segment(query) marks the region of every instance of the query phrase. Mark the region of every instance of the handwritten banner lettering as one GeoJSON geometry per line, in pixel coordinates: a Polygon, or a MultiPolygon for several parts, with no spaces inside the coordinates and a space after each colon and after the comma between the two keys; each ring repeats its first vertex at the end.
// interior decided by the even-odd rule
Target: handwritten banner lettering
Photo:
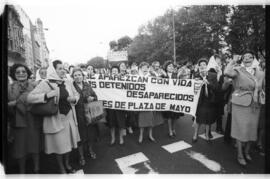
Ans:
{"type": "Polygon", "coordinates": [[[97,93],[98,99],[103,101],[104,108],[116,109],[120,110],[143,111],[167,111],[180,112],[188,114],[195,116],[202,83],[201,81],[191,80],[170,79],[162,78],[151,77],[137,76],[112,76],[96,75],[91,77],[88,81],[93,89],[97,93]]]}

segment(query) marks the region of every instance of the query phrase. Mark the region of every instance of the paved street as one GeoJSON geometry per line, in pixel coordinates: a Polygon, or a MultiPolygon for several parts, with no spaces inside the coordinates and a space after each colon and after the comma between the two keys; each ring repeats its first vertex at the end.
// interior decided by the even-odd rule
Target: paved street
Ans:
{"type": "MultiPolygon", "coordinates": [[[[244,168],[237,164],[236,157],[236,150],[231,143],[230,145],[223,142],[223,137],[215,138],[210,145],[203,138],[199,137],[198,143],[192,144],[191,140],[193,128],[191,127],[192,121],[190,117],[186,116],[178,121],[176,130],[177,132],[177,137],[173,139],[169,139],[167,132],[167,125],[162,125],[154,128],[154,136],[158,143],[153,143],[149,141],[146,134],[142,144],[138,144],[138,129],[134,131],[134,134],[128,134],[125,138],[125,146],[116,145],[114,146],[109,146],[110,138],[108,128],[104,125],[102,125],[102,140],[94,145],[94,149],[97,154],[97,159],[93,160],[88,157],[86,165],[82,168],[79,166],[77,156],[77,151],[72,151],[71,163],[78,171],[78,173],[95,174],[109,174],[136,173],[146,174],[148,173],[171,174],[191,174],[202,173],[206,174],[217,173],[263,173],[264,169],[264,157],[253,151],[251,154],[253,161],[244,168]]],[[[42,173],[57,173],[58,166],[53,155],[48,155],[42,154],[41,159],[41,165],[42,173]]],[[[17,170],[15,166],[8,172],[11,173],[17,170]]],[[[201,133],[204,133],[204,127],[201,127],[201,133]]],[[[31,173],[30,168],[27,173],[31,173]]],[[[216,126],[212,126],[213,130],[216,126]]]]}
{"type": "MultiPolygon", "coordinates": [[[[266,12],[269,8],[264,1],[252,6],[237,2],[229,2],[218,5],[189,4],[178,1],[164,1],[148,0],[147,3],[134,1],[95,1],[77,0],[72,3],[52,3],[48,1],[35,0],[33,4],[25,1],[3,4],[0,18],[4,29],[2,42],[7,46],[1,52],[5,68],[1,74],[7,86],[1,95],[7,99],[2,126],[7,128],[3,138],[5,152],[2,157],[7,174],[27,173],[54,174],[67,171],[72,174],[76,168],[76,174],[261,174],[270,170],[265,171],[266,158],[264,152],[269,153],[270,147],[263,144],[269,142],[269,127],[265,102],[267,89],[265,75],[267,51],[265,47],[266,12]],[[125,135],[123,145],[119,145],[119,134],[116,128],[116,144],[112,146],[109,125],[99,121],[99,135],[93,145],[93,149],[96,154],[96,160],[84,151],[86,163],[82,168],[78,148],[63,155],[79,142],[79,134],[82,142],[93,141],[95,126],[91,129],[84,126],[85,121],[93,123],[103,117],[103,108],[118,110],[108,114],[110,126],[125,126],[122,110],[138,111],[170,111],[188,114],[176,120],[176,136],[170,138],[167,122],[153,128],[153,141],[148,136],[148,129],[144,130],[144,142],[139,144],[139,129],[134,127],[134,133],[125,135]],[[194,128],[191,114],[197,115],[202,123],[211,124],[223,103],[228,103],[224,109],[233,116],[232,133],[242,141],[246,141],[242,150],[248,166],[242,167],[237,160],[237,150],[234,139],[229,143],[224,141],[224,136],[216,132],[216,124],[211,125],[213,138],[207,141],[205,134],[205,125],[201,126],[197,143],[192,142],[194,128]],[[258,145],[251,145],[250,158],[244,150],[250,148],[249,141],[258,138],[258,145]],[[47,155],[43,152],[46,146],[46,153],[59,153],[47,155]],[[76,124],[80,131],[76,131],[76,124]],[[42,135],[43,129],[46,134],[42,135]]],[[[146,112],[138,117],[140,126],[150,126],[160,120],[153,121],[146,112]]],[[[239,156],[241,156],[240,143],[238,145],[239,156]]],[[[223,131],[226,123],[224,115],[223,131]]],[[[167,113],[167,117],[175,117],[167,113]]]]}

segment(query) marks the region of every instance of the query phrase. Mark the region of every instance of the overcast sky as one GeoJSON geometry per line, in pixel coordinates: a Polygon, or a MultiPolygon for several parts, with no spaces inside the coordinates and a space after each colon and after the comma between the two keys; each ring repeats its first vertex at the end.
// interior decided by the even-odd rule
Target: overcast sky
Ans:
{"type": "MultiPolygon", "coordinates": [[[[162,15],[170,8],[178,9],[181,5],[194,4],[208,4],[215,1],[200,1],[200,2],[193,0],[14,0],[9,2],[18,3],[23,8],[34,24],[36,18],[40,18],[43,22],[44,28],[48,28],[48,31],[45,31],[45,35],[48,47],[50,51],[50,58],[53,59],[57,58],[69,63],[69,64],[84,63],[91,58],[97,56],[106,57],[109,47],[109,41],[116,40],[123,36],[127,35],[133,38],[137,33],[139,27],[158,16],[162,15]]],[[[230,2],[236,4],[240,2],[248,3],[248,1],[229,1],[223,0],[218,3],[226,3],[230,2]]],[[[256,1],[257,4],[259,1],[260,3],[269,2],[268,0],[256,1]]],[[[255,1],[249,1],[249,3],[254,3],[255,1]]]]}

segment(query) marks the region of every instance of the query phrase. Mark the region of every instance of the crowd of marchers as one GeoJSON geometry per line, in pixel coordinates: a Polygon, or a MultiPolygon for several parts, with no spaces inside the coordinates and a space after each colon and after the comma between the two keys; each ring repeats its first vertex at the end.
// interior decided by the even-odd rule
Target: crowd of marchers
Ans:
{"type": "MultiPolygon", "coordinates": [[[[77,150],[79,155],[77,161],[83,167],[86,163],[86,157],[98,159],[95,150],[95,143],[97,139],[101,140],[99,123],[87,124],[83,105],[99,100],[89,81],[92,75],[101,74],[116,76],[135,75],[173,79],[195,79],[203,82],[197,108],[196,115],[193,119],[193,124],[189,129],[194,131],[190,141],[195,145],[198,140],[199,130],[202,125],[205,129],[206,143],[212,143],[212,130],[224,135],[224,142],[233,143],[237,150],[235,162],[245,167],[252,159],[251,150],[255,148],[260,154],[264,156],[265,118],[265,59],[261,57],[257,59],[252,51],[247,51],[241,55],[228,56],[224,58],[215,53],[210,59],[200,57],[195,64],[188,61],[181,65],[176,65],[171,61],[167,61],[161,66],[160,62],[155,61],[150,64],[147,62],[133,63],[129,66],[124,61],[107,69],[96,69],[92,66],[70,66],[66,70],[61,60],[55,60],[46,68],[40,68],[34,75],[25,64],[15,64],[9,69],[8,84],[8,144],[10,156],[17,160],[18,173],[25,173],[28,156],[33,160],[33,173],[40,173],[40,153],[55,154],[55,159],[59,168],[59,173],[72,173],[76,172],[69,159],[71,150],[77,150]],[[52,98],[56,99],[59,111],[55,114],[47,116],[35,115],[31,110],[35,105],[47,103],[52,98]],[[224,129],[222,123],[226,115],[226,124],[224,129]],[[215,123],[216,128],[212,129],[215,123]]],[[[126,135],[134,135],[133,130],[139,130],[139,136],[136,142],[140,144],[144,142],[144,132],[147,132],[147,141],[157,142],[155,127],[161,125],[168,125],[168,131],[166,136],[173,139],[177,136],[176,121],[186,114],[168,111],[136,111],[118,110],[106,108],[106,129],[110,130],[110,145],[124,145],[126,135]]]]}

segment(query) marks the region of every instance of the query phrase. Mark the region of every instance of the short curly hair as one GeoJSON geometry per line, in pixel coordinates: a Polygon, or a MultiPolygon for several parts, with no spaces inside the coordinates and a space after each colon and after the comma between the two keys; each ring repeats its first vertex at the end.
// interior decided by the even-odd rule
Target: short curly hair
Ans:
{"type": "Polygon", "coordinates": [[[25,68],[25,69],[27,73],[27,79],[29,79],[32,74],[31,70],[26,66],[26,65],[17,63],[15,64],[12,66],[11,65],[10,72],[10,76],[14,81],[18,81],[17,80],[15,75],[17,68],[21,67],[25,68]]]}
{"type": "Polygon", "coordinates": [[[172,64],[174,66],[175,68],[175,66],[172,60],[168,60],[164,62],[163,67],[164,70],[167,74],[167,67],[172,64]]]}
{"type": "Polygon", "coordinates": [[[112,69],[114,69],[114,68],[118,70],[118,73],[120,71],[119,66],[114,65],[115,66],[112,66],[110,70],[112,73],[112,69]]]}
{"type": "Polygon", "coordinates": [[[139,68],[143,68],[141,67],[146,66],[149,68],[150,64],[149,66],[149,63],[143,61],[143,63],[142,61],[139,65],[139,68]]]}
{"type": "Polygon", "coordinates": [[[248,53],[252,55],[253,59],[255,58],[255,54],[252,50],[248,49],[244,51],[243,51],[240,61],[242,62],[245,54],[249,54],[248,53]]]}
{"type": "Polygon", "coordinates": [[[74,73],[79,71],[80,73],[81,71],[83,78],[84,76],[84,74],[81,68],[77,67],[75,67],[72,72],[71,77],[74,78],[74,73]]]}
{"type": "Polygon", "coordinates": [[[207,58],[203,57],[199,59],[198,62],[199,67],[201,63],[203,62],[207,63],[205,64],[208,65],[208,61],[207,58]]]}

